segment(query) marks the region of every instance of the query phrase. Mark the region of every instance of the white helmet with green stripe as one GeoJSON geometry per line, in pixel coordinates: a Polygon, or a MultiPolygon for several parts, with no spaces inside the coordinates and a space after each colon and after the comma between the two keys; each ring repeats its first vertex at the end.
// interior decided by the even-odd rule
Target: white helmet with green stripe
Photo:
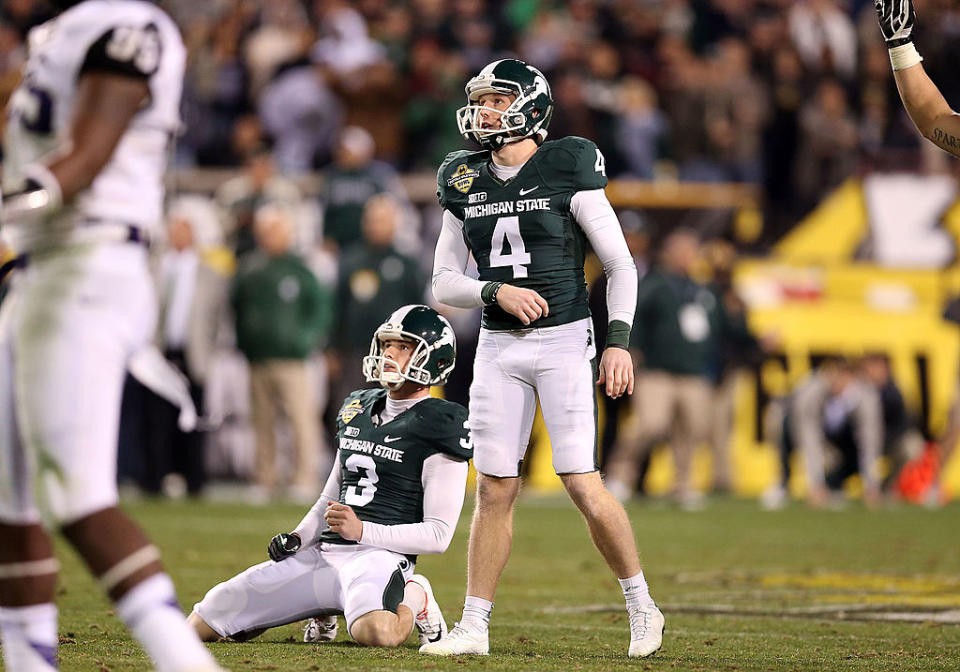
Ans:
{"type": "Polygon", "coordinates": [[[456,354],[456,339],[454,331],[449,322],[435,310],[427,305],[405,305],[394,311],[376,331],[372,339],[369,354],[363,359],[363,372],[367,382],[377,382],[389,389],[398,389],[406,380],[424,386],[445,384],[455,366],[456,354]],[[393,340],[406,340],[415,345],[407,367],[404,371],[394,362],[384,355],[384,343],[393,340]],[[385,367],[386,362],[392,362],[392,367],[385,367]]]}

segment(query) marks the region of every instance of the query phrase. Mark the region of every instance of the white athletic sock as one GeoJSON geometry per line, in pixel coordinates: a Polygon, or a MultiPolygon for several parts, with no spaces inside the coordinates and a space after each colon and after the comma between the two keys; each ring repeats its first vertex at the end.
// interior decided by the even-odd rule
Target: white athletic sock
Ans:
{"type": "Polygon", "coordinates": [[[6,669],[10,672],[44,672],[58,670],[57,658],[58,633],[57,628],[57,608],[52,602],[24,607],[0,607],[0,637],[6,669]]]}
{"type": "Polygon", "coordinates": [[[460,627],[480,633],[486,632],[489,627],[489,622],[494,603],[479,597],[470,596],[466,596],[460,627]]]}
{"type": "Polygon", "coordinates": [[[215,667],[215,661],[192,628],[188,624],[177,602],[173,583],[166,574],[155,574],[136,585],[116,602],[116,613],[127,626],[157,667],[158,672],[178,672],[194,668],[215,667]]]}
{"type": "Polygon", "coordinates": [[[637,575],[623,579],[618,579],[624,595],[627,609],[644,606],[653,602],[647,583],[641,570],[637,575]]]}
{"type": "Polygon", "coordinates": [[[423,587],[419,584],[412,581],[408,581],[405,586],[404,591],[404,596],[400,604],[404,605],[410,609],[415,617],[423,611],[426,607],[426,593],[423,587]]]}

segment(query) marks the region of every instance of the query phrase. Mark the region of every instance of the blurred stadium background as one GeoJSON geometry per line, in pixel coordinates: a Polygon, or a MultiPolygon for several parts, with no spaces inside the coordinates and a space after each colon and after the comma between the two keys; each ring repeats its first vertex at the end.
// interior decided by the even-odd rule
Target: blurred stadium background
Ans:
{"type": "MultiPolygon", "coordinates": [[[[763,359],[739,364],[729,386],[735,401],[729,433],[735,493],[757,495],[778,478],[779,454],[763,430],[770,401],[784,397],[825,357],[885,353],[918,433],[931,440],[943,433],[957,390],[960,332],[943,314],[960,290],[958,164],[921,140],[901,107],[870,0],[386,0],[165,0],[164,5],[180,24],[190,53],[183,104],[184,130],[175,147],[170,182],[171,217],[188,220],[205,259],[227,278],[252,244],[249,231],[257,207],[279,201],[294,215],[297,245],[330,296],[331,324],[313,361],[321,405],[337,402],[344,376],[356,381],[357,356],[392,301],[388,286],[402,275],[390,264],[369,269],[357,260],[363,209],[374,195],[388,192],[396,218],[393,248],[416,267],[401,276],[416,297],[426,297],[440,215],[435,196],[435,170],[445,153],[468,145],[458,134],[453,113],[463,102],[463,85],[483,64],[513,54],[545,71],[557,101],[550,136],[580,135],[595,140],[606,157],[610,199],[636,243],[638,259],[653,261],[665,236],[680,225],[696,230],[705,243],[694,273],[704,284],[730,278],[754,335],[769,336],[763,359]]],[[[250,478],[254,453],[244,397],[244,365],[229,335],[221,339],[207,385],[208,412],[223,422],[208,437],[206,470],[211,478],[250,478]]],[[[920,15],[916,36],[927,70],[950,102],[960,102],[960,6],[952,0],[916,0],[920,15]]],[[[4,0],[0,9],[0,106],[19,80],[27,30],[48,16],[45,0],[4,0]]],[[[465,401],[477,315],[455,314],[461,345],[460,378],[447,394],[465,401]]],[[[530,486],[547,492],[560,487],[549,466],[548,438],[538,430],[529,466],[530,486]]],[[[659,450],[645,479],[648,493],[668,491],[673,477],[669,452],[659,450]]],[[[711,487],[711,450],[705,444],[696,457],[695,481],[700,490],[711,487]]],[[[960,458],[947,467],[944,496],[960,494],[960,458]]],[[[143,460],[128,456],[132,481],[142,481],[143,460]]],[[[803,493],[803,469],[794,469],[793,492],[803,493]]],[[[591,282],[601,274],[595,263],[589,268],[591,282]]]]}

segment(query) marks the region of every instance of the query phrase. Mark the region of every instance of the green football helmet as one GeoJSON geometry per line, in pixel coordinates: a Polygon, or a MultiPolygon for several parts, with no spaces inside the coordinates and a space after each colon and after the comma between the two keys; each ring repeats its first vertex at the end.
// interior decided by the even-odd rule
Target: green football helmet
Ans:
{"type": "Polygon", "coordinates": [[[387,389],[398,389],[406,380],[424,386],[445,384],[455,366],[456,352],[456,339],[454,331],[449,322],[435,310],[425,305],[406,305],[394,311],[376,331],[371,341],[370,351],[363,361],[363,372],[367,382],[377,382],[387,389]],[[414,343],[415,347],[405,371],[384,355],[384,342],[392,340],[405,340],[414,343]],[[388,361],[394,365],[392,369],[385,366],[388,361]]]}
{"type": "Polygon", "coordinates": [[[466,139],[475,141],[485,149],[494,151],[506,144],[530,137],[542,143],[546,138],[554,103],[549,85],[544,75],[536,68],[516,59],[502,59],[489,64],[465,85],[468,104],[457,111],[457,121],[460,132],[466,139]],[[479,112],[484,108],[479,103],[480,96],[492,93],[511,94],[517,97],[501,115],[501,127],[497,129],[483,129],[479,112]]]}

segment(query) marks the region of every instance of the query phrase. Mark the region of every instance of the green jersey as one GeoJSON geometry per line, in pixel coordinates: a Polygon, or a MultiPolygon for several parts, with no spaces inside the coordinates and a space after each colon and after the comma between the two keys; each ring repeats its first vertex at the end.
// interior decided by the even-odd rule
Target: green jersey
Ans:
{"type": "MultiPolygon", "coordinates": [[[[337,417],[337,443],[341,476],[340,502],[353,508],[359,520],[388,525],[419,523],[423,521],[423,499],[422,470],[424,461],[432,455],[442,453],[458,459],[470,460],[473,450],[467,420],[467,410],[459,404],[435,398],[425,398],[384,425],[375,424],[375,416],[385,408],[387,391],[383,389],[366,389],[353,392],[346,399],[337,417]]],[[[356,544],[327,529],[320,538],[323,543],[356,544]]]]}
{"type": "Polygon", "coordinates": [[[374,196],[389,191],[389,182],[392,175],[377,162],[359,169],[345,169],[333,166],[324,172],[324,180],[321,198],[324,208],[324,216],[323,225],[324,237],[333,240],[343,250],[362,240],[362,216],[366,203],[374,196]]]}
{"type": "MultiPolygon", "coordinates": [[[[590,316],[583,266],[587,244],[586,235],[571,214],[570,206],[573,195],[580,191],[603,189],[607,184],[603,156],[592,141],[572,136],[543,143],[513,179],[503,183],[490,172],[491,151],[457,151],[448,155],[438,171],[438,196],[440,205],[463,222],[465,241],[477,262],[480,281],[500,281],[538,292],[548,303],[549,315],[532,323],[529,327],[548,327],[575,321],[590,316]]],[[[529,328],[495,304],[483,309],[483,326],[491,331],[529,328]]]]}

